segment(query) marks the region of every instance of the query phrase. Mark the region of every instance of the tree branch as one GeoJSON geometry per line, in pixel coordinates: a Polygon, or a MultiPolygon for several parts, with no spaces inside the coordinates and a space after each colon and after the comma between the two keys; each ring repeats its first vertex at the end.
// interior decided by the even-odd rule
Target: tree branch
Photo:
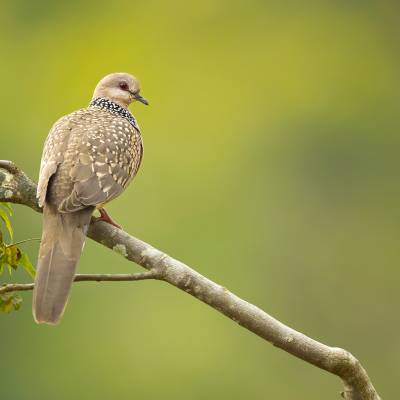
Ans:
{"type": "MultiPolygon", "coordinates": [[[[94,275],[94,277],[106,277],[111,279],[92,279],[87,275],[77,275],[76,280],[126,280],[157,279],[162,280],[186,292],[212,307],[245,328],[285,351],[305,361],[340,377],[344,385],[343,397],[347,400],[381,400],[366,372],[358,360],[349,352],[341,348],[331,347],[316,341],[299,332],[285,325],[257,307],[240,298],[226,289],[203,276],[186,265],[144,242],[109,224],[102,222],[95,222],[90,225],[88,233],[90,238],[120,254],[127,259],[140,265],[150,271],[141,274],[125,275],[94,275]],[[117,276],[122,277],[136,277],[133,279],[113,279],[117,276]]],[[[0,201],[4,201],[26,205],[37,211],[41,212],[36,199],[36,186],[32,180],[13,163],[9,161],[0,161],[0,201]]],[[[29,290],[33,288],[33,284],[22,285],[14,283],[11,290],[29,290]]]]}
{"type": "MultiPolygon", "coordinates": [[[[153,279],[157,279],[157,274],[153,271],[148,271],[130,274],[79,274],[75,275],[74,282],[92,281],[98,282],[113,281],[135,281],[153,279]]],[[[26,291],[33,290],[34,286],[34,283],[20,284],[15,284],[10,284],[0,285],[0,294],[4,294],[9,292],[20,291],[26,291]]]]}

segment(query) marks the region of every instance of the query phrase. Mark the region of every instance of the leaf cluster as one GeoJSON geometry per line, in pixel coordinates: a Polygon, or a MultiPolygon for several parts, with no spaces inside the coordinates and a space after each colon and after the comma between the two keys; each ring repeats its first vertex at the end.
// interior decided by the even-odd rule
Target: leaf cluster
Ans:
{"type": "MultiPolygon", "coordinates": [[[[25,242],[14,243],[14,235],[11,220],[13,213],[12,206],[8,203],[0,203],[0,276],[7,270],[10,276],[21,266],[29,275],[33,280],[35,276],[35,269],[28,256],[18,245],[19,244],[25,242]],[[4,228],[11,242],[12,243],[6,243],[2,228],[4,228]]],[[[14,310],[17,310],[21,307],[22,299],[17,293],[6,293],[4,294],[0,294],[0,312],[8,313],[14,310]]]]}

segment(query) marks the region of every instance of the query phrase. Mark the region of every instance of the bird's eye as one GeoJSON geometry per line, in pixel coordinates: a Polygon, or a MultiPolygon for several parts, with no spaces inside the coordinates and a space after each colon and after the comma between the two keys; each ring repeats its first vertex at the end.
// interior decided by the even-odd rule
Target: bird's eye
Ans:
{"type": "Polygon", "coordinates": [[[128,90],[129,87],[127,83],[125,82],[121,82],[120,81],[119,86],[122,90],[128,90]]]}

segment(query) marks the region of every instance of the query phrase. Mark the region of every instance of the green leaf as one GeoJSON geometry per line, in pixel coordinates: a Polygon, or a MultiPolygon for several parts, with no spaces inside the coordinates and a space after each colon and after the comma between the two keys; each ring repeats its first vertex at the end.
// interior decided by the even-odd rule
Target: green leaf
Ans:
{"type": "Polygon", "coordinates": [[[36,273],[35,267],[32,264],[27,254],[23,252],[21,252],[21,256],[19,260],[19,263],[25,270],[34,280],[36,273]]]}
{"type": "Polygon", "coordinates": [[[6,212],[1,208],[0,209],[0,219],[2,219],[5,224],[6,227],[10,236],[11,240],[13,240],[13,231],[10,220],[6,212]]]}
{"type": "Polygon", "coordinates": [[[13,210],[11,205],[12,204],[7,202],[3,202],[1,203],[0,204],[5,208],[6,208],[10,216],[14,215],[13,214],[13,210]]]}
{"type": "Polygon", "coordinates": [[[6,294],[0,295],[0,312],[10,313],[10,312],[14,310],[16,311],[20,309],[22,301],[22,299],[18,294],[12,293],[8,293],[6,294]]]}
{"type": "Polygon", "coordinates": [[[0,266],[4,267],[5,266],[7,267],[10,275],[11,275],[12,271],[17,269],[21,258],[21,252],[19,248],[15,245],[11,245],[9,246],[5,246],[1,249],[2,253],[0,257],[0,266]]]}
{"type": "Polygon", "coordinates": [[[2,249],[1,248],[0,259],[0,276],[3,273],[6,266],[9,267],[7,263],[7,256],[4,251],[6,247],[4,245],[2,249]]]}
{"type": "Polygon", "coordinates": [[[5,254],[7,258],[7,264],[9,264],[15,271],[17,268],[22,255],[20,249],[15,245],[10,245],[5,248],[5,254]]]}
{"type": "Polygon", "coordinates": [[[12,300],[13,306],[16,311],[20,309],[22,303],[22,299],[19,295],[15,294],[14,294],[12,298],[12,300]]]}
{"type": "Polygon", "coordinates": [[[0,275],[2,275],[4,271],[4,259],[3,261],[4,251],[6,246],[4,242],[3,241],[3,236],[1,230],[0,232],[0,275]]]}

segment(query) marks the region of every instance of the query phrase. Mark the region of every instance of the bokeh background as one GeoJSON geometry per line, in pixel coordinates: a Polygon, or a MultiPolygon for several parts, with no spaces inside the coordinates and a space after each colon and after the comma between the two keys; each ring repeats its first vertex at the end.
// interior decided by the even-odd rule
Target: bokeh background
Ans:
{"type": "MultiPolygon", "coordinates": [[[[150,100],[151,106],[134,105],[131,109],[142,127],[146,153],[140,174],[123,196],[109,206],[109,211],[129,232],[171,254],[291,326],[327,344],[348,348],[363,362],[383,398],[398,398],[400,371],[399,317],[400,161],[399,110],[400,88],[399,2],[393,1],[178,1],[45,1],[1,0],[0,5],[0,133],[0,159],[12,159],[33,177],[37,178],[42,145],[52,123],[61,116],[86,105],[99,78],[113,71],[128,71],[141,78],[143,95],[150,100]]],[[[99,399],[337,399],[342,386],[338,379],[282,352],[186,294],[160,282],[75,284],[71,300],[60,327],[35,326],[30,315],[31,293],[24,294],[22,311],[0,316],[1,397],[5,399],[99,399]]],[[[129,272],[141,269],[88,240],[79,268],[80,272],[129,272]]],[[[17,240],[40,236],[40,215],[16,205],[14,221],[17,240]]],[[[24,247],[35,261],[39,244],[32,242],[24,247]]],[[[12,278],[16,281],[30,281],[22,271],[12,278]]]]}

